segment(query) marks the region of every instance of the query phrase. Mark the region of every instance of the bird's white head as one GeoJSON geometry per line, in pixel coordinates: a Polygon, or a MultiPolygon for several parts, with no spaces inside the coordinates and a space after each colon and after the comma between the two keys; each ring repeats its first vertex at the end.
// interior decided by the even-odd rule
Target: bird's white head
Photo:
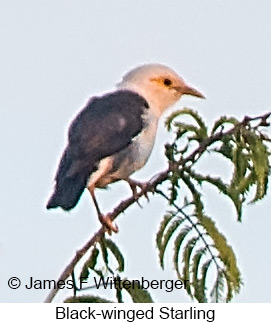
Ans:
{"type": "Polygon", "coordinates": [[[179,100],[183,94],[195,96],[200,98],[204,98],[204,95],[197,90],[186,83],[180,76],[167,66],[160,64],[145,64],[132,70],[126,74],[118,85],[118,89],[127,89],[136,92],[145,98],[158,117],[162,114],[164,110],[171,106],[179,100]]]}

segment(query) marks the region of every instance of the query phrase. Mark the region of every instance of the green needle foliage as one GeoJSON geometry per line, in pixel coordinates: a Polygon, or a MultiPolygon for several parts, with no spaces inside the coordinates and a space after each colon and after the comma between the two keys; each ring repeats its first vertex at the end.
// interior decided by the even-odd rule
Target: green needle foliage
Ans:
{"type": "MultiPolygon", "coordinates": [[[[166,254],[172,252],[173,267],[177,278],[186,282],[186,292],[194,300],[200,302],[229,302],[241,289],[242,281],[235,254],[226,237],[220,232],[215,220],[215,214],[209,214],[206,210],[206,187],[211,186],[230,200],[235,209],[238,221],[242,220],[244,206],[257,202],[267,195],[268,179],[270,172],[270,139],[264,131],[269,125],[268,120],[270,113],[254,118],[245,117],[241,122],[235,118],[223,116],[209,129],[199,114],[194,110],[186,108],[172,114],[166,121],[166,128],[175,135],[172,142],[165,146],[165,155],[168,161],[168,171],[158,174],[158,181],[147,183],[149,191],[160,196],[167,201],[169,210],[162,218],[156,237],[160,268],[165,269],[167,259],[166,254]],[[231,174],[225,181],[221,174],[204,173],[201,169],[199,161],[203,156],[211,163],[216,161],[218,154],[225,163],[225,168],[230,166],[231,174]]],[[[141,287],[138,281],[130,287],[126,284],[133,281],[121,276],[125,269],[125,258],[113,240],[108,238],[103,233],[89,249],[89,256],[81,268],[79,279],[89,282],[95,277],[105,280],[109,277],[117,280],[114,302],[123,302],[124,293],[134,302],[153,302],[149,292],[141,287]]],[[[95,295],[76,296],[79,289],[75,288],[73,297],[68,298],[66,302],[112,302],[95,295]]],[[[123,211],[121,203],[115,210],[123,211]]],[[[95,288],[94,284],[87,288],[95,288]]]]}
{"type": "Polygon", "coordinates": [[[214,187],[230,199],[235,207],[238,220],[241,221],[243,207],[254,188],[254,197],[248,203],[255,203],[264,197],[267,192],[268,176],[270,172],[270,151],[269,147],[270,139],[263,133],[263,129],[270,125],[267,121],[270,114],[255,118],[246,118],[241,122],[234,118],[223,117],[216,121],[209,134],[207,127],[201,118],[194,110],[185,109],[173,113],[166,122],[167,130],[175,132],[175,138],[172,144],[166,146],[166,155],[171,166],[170,181],[167,192],[157,190],[168,202],[171,208],[170,212],[164,216],[157,234],[156,241],[159,252],[159,261],[162,268],[164,268],[165,254],[166,249],[173,245],[173,263],[176,274],[179,279],[188,280],[186,291],[190,297],[200,302],[215,301],[230,301],[235,294],[239,293],[242,282],[235,255],[226,238],[218,229],[214,220],[207,216],[204,209],[204,193],[205,183],[214,187]],[[224,181],[220,177],[200,173],[197,161],[205,154],[211,160],[215,154],[220,154],[228,164],[229,160],[233,170],[231,179],[224,181]],[[184,190],[188,193],[183,204],[179,202],[179,197],[184,190]],[[182,122],[180,118],[185,115],[192,119],[193,123],[182,122]]]}

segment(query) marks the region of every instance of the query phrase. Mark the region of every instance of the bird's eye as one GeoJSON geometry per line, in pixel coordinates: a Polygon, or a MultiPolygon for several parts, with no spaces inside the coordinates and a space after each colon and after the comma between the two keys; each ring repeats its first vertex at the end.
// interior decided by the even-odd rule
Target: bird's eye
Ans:
{"type": "Polygon", "coordinates": [[[163,82],[165,86],[169,86],[173,83],[172,82],[170,79],[166,78],[165,78],[163,82]]]}

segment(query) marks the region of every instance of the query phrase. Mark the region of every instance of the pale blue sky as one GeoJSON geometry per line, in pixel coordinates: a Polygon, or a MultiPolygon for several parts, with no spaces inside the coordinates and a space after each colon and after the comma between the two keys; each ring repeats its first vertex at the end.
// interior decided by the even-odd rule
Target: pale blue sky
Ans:
{"type": "MultiPolygon", "coordinates": [[[[87,193],[70,215],[60,211],[47,211],[44,206],[52,187],[52,181],[61,152],[65,144],[66,132],[69,122],[89,96],[111,90],[127,70],[145,62],[157,62],[167,64],[207,96],[206,102],[186,97],[176,107],[188,105],[198,110],[210,125],[220,115],[233,115],[240,118],[246,114],[255,115],[271,110],[271,1],[220,0],[120,1],[23,0],[0,1],[0,132],[1,140],[0,163],[1,167],[0,246],[0,302],[41,302],[48,295],[48,290],[10,290],[7,286],[8,277],[17,276],[26,284],[30,276],[39,279],[56,279],[73,254],[99,226],[95,211],[87,193]]],[[[257,205],[245,208],[242,224],[238,223],[231,205],[211,190],[208,197],[208,214],[214,214],[220,230],[226,234],[237,255],[244,282],[240,295],[234,298],[234,302],[270,302],[270,279],[271,254],[269,250],[271,219],[270,215],[271,201],[269,196],[257,205]]],[[[135,205],[117,220],[121,232],[113,237],[119,244],[127,260],[126,275],[131,278],[144,277],[148,279],[175,279],[170,262],[164,272],[159,268],[154,244],[155,236],[165,205],[159,198],[153,198],[149,204],[143,201],[144,210],[135,205]]],[[[134,178],[147,179],[157,171],[164,169],[163,146],[170,137],[164,132],[162,119],[153,155],[145,168],[134,178]]],[[[102,209],[108,211],[130,192],[125,183],[117,183],[108,192],[99,192],[98,196],[102,209]]],[[[183,293],[152,292],[155,301],[189,302],[190,298],[183,293]]],[[[213,163],[212,169],[218,172],[220,167],[213,163]]]]}

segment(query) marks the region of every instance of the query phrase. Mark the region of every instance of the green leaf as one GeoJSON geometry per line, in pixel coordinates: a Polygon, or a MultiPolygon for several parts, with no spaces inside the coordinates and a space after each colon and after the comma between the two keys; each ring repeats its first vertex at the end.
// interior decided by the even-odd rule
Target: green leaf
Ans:
{"type": "Polygon", "coordinates": [[[196,216],[200,218],[202,216],[203,212],[203,204],[201,200],[201,195],[191,180],[190,176],[188,176],[189,174],[187,175],[183,173],[185,172],[181,172],[181,178],[187,187],[190,191],[193,197],[193,202],[195,206],[195,210],[196,216]]]}
{"type": "Polygon", "coordinates": [[[189,240],[184,248],[183,257],[183,272],[182,277],[183,281],[186,281],[186,290],[188,294],[192,297],[193,297],[190,284],[191,284],[190,273],[190,260],[193,249],[194,248],[197,241],[198,241],[198,237],[194,237],[189,240]]]}
{"type": "Polygon", "coordinates": [[[118,303],[123,303],[122,294],[122,290],[120,287],[119,289],[117,285],[116,288],[116,296],[118,303]]]}
{"type": "Polygon", "coordinates": [[[191,232],[192,228],[188,226],[187,226],[183,228],[177,236],[174,243],[174,247],[173,262],[175,270],[179,279],[181,279],[181,275],[179,271],[179,255],[182,243],[189,232],[191,232]]]}
{"type": "Polygon", "coordinates": [[[174,126],[178,128],[179,134],[176,134],[178,138],[182,136],[185,132],[191,132],[191,131],[195,133],[195,139],[199,140],[200,141],[204,140],[207,136],[207,128],[203,120],[196,111],[193,110],[188,108],[184,108],[184,109],[176,111],[169,116],[166,121],[166,126],[169,132],[172,128],[172,124],[174,119],[179,116],[182,115],[188,115],[192,117],[196,122],[198,126],[199,127],[190,124],[178,122],[174,122],[174,126]]]}
{"type": "Polygon", "coordinates": [[[168,224],[172,219],[175,215],[175,213],[173,212],[168,212],[164,217],[160,224],[160,226],[156,236],[156,244],[158,248],[159,249],[160,249],[164,232],[168,224]]]}
{"type": "Polygon", "coordinates": [[[255,173],[252,171],[245,177],[240,180],[237,186],[237,190],[242,194],[244,194],[248,192],[251,186],[255,184],[256,178],[255,173]]]}
{"type": "Polygon", "coordinates": [[[182,114],[186,114],[192,117],[197,123],[203,134],[204,133],[206,137],[207,135],[207,127],[203,120],[196,111],[188,108],[185,108],[180,111],[181,112],[180,115],[182,114]]]}
{"type": "Polygon", "coordinates": [[[226,271],[222,272],[224,273],[224,278],[225,276],[227,284],[227,288],[228,292],[227,290],[226,302],[228,302],[232,299],[233,295],[233,290],[232,283],[230,277],[227,273],[226,271]]]}
{"type": "Polygon", "coordinates": [[[178,194],[179,183],[178,182],[179,178],[178,173],[176,170],[174,173],[173,171],[171,175],[169,175],[170,185],[171,183],[171,185],[169,189],[170,193],[170,197],[169,202],[170,206],[177,198],[178,194]]]}
{"type": "Polygon", "coordinates": [[[243,144],[237,143],[237,147],[232,151],[233,156],[232,161],[234,166],[234,170],[232,178],[231,185],[232,187],[236,187],[238,185],[239,181],[243,179],[244,178],[249,167],[249,163],[248,162],[249,160],[246,152],[244,152],[244,148],[243,144]]]}
{"type": "Polygon", "coordinates": [[[202,216],[200,220],[201,225],[203,226],[207,233],[212,239],[214,243],[214,247],[216,248],[219,253],[219,257],[225,266],[225,270],[228,276],[228,278],[231,283],[231,287],[234,292],[237,293],[239,292],[241,284],[241,275],[239,270],[237,266],[236,259],[233,251],[231,247],[227,243],[226,238],[217,229],[213,220],[206,216],[202,216]]]}
{"type": "Polygon", "coordinates": [[[235,188],[230,186],[228,189],[228,195],[231,199],[234,204],[238,217],[238,221],[241,221],[242,215],[242,208],[244,199],[243,198],[240,194],[240,192],[235,188]]]}
{"type": "Polygon", "coordinates": [[[64,300],[64,303],[113,303],[112,301],[102,298],[98,296],[86,295],[82,296],[76,296],[70,297],[64,300]]]}
{"type": "Polygon", "coordinates": [[[169,145],[171,144],[166,144],[165,147],[165,155],[169,161],[173,161],[175,160],[174,158],[176,151],[176,145],[174,142],[173,144],[169,145]]]}
{"type": "Polygon", "coordinates": [[[234,147],[232,142],[233,140],[233,139],[231,135],[223,135],[223,136],[220,141],[221,143],[221,145],[213,150],[214,151],[221,154],[221,155],[225,157],[231,161],[232,161],[233,155],[233,151],[234,147]]]}
{"type": "Polygon", "coordinates": [[[223,280],[225,279],[224,275],[222,271],[218,271],[217,273],[217,277],[212,290],[211,293],[211,297],[213,298],[214,302],[218,303],[219,301],[223,300],[224,286],[225,281],[223,280]]]}
{"type": "Polygon", "coordinates": [[[98,250],[95,246],[92,250],[89,258],[85,263],[82,269],[80,276],[80,280],[86,280],[89,276],[89,269],[93,270],[95,268],[97,261],[97,260],[99,253],[99,248],[98,250]]]}
{"type": "Polygon", "coordinates": [[[163,236],[163,239],[161,245],[159,249],[159,253],[160,265],[163,269],[164,267],[164,256],[165,250],[167,246],[170,239],[179,226],[180,226],[185,219],[183,218],[178,217],[172,221],[169,227],[163,236]]]}
{"type": "Polygon", "coordinates": [[[192,259],[192,267],[191,271],[193,275],[193,280],[192,278],[193,285],[196,290],[198,282],[199,278],[198,276],[200,262],[202,258],[206,253],[207,249],[206,246],[197,250],[194,255],[192,259]]]}
{"type": "Polygon", "coordinates": [[[114,256],[118,263],[118,268],[116,269],[120,272],[124,271],[124,258],[122,254],[116,244],[110,239],[104,239],[104,241],[106,248],[110,249],[110,250],[114,256]]]}
{"type": "MultiPolygon", "coordinates": [[[[123,303],[122,292],[122,288],[121,284],[117,284],[119,283],[115,284],[116,297],[118,302],[119,303],[123,303]]],[[[120,279],[120,276],[117,275],[117,281],[121,280],[120,279]]]]}
{"type": "MultiPolygon", "coordinates": [[[[126,287],[124,282],[122,285],[123,289],[125,289],[130,295],[134,303],[153,303],[153,301],[151,297],[149,292],[145,289],[144,288],[143,290],[138,281],[134,280],[128,282],[132,283],[130,285],[130,287],[126,287]]],[[[125,281],[128,281],[126,278],[125,281]]],[[[122,283],[124,281],[123,279],[122,283]]]]}
{"type": "Polygon", "coordinates": [[[172,126],[173,120],[177,117],[182,114],[182,110],[177,110],[173,112],[165,121],[165,125],[168,131],[171,131],[172,130],[172,126]]]}
{"type": "Polygon", "coordinates": [[[251,203],[253,203],[262,198],[266,195],[268,180],[268,176],[270,172],[269,158],[269,154],[265,145],[259,137],[254,133],[250,132],[246,132],[245,137],[246,141],[249,145],[249,148],[251,153],[251,157],[253,164],[253,168],[255,172],[257,180],[256,183],[257,187],[256,188],[256,193],[251,203]]]}
{"type": "Polygon", "coordinates": [[[188,124],[179,122],[175,122],[174,126],[175,125],[178,128],[176,132],[176,138],[179,139],[186,133],[191,132],[195,134],[191,137],[190,136],[190,140],[193,139],[198,141],[202,141],[205,137],[206,139],[205,133],[202,133],[202,130],[195,126],[191,124],[188,124]]]}
{"type": "Polygon", "coordinates": [[[77,296],[69,297],[65,299],[64,303],[112,303],[114,302],[110,301],[107,299],[99,297],[99,296],[86,295],[84,296],[77,296]]]}
{"type": "Polygon", "coordinates": [[[93,269],[93,270],[99,277],[104,278],[104,272],[103,274],[102,270],[98,269],[93,269]]]}
{"type": "Polygon", "coordinates": [[[203,303],[207,302],[207,299],[205,291],[206,289],[206,280],[208,269],[209,269],[213,259],[209,259],[203,264],[201,272],[201,278],[200,278],[194,293],[195,298],[201,303],[203,303]]]}
{"type": "Polygon", "coordinates": [[[216,131],[218,128],[222,128],[222,131],[224,126],[224,125],[228,123],[234,125],[232,126],[236,126],[239,122],[236,118],[232,117],[223,116],[215,122],[213,127],[211,131],[211,135],[213,135],[216,131]]]}
{"type": "Polygon", "coordinates": [[[217,188],[218,190],[226,195],[228,195],[228,185],[221,180],[221,178],[216,177],[212,177],[208,175],[202,175],[195,172],[191,169],[188,170],[190,176],[197,181],[200,185],[204,182],[209,182],[207,183],[211,184],[217,188]]]}
{"type": "Polygon", "coordinates": [[[106,238],[104,237],[99,241],[100,249],[101,247],[102,257],[104,262],[107,268],[108,268],[108,253],[105,241],[106,238]]]}
{"type": "MultiPolygon", "coordinates": [[[[236,189],[235,184],[230,186],[229,186],[225,183],[219,178],[215,178],[207,175],[203,175],[195,173],[192,169],[188,169],[190,177],[196,180],[201,186],[203,182],[206,182],[213,185],[214,186],[221,192],[228,197],[229,197],[234,204],[236,211],[238,215],[238,220],[241,220],[242,211],[242,207],[244,199],[242,196],[248,188],[251,184],[252,186],[252,181],[251,177],[245,178],[244,178],[238,182],[238,186],[236,189]]],[[[197,196],[195,197],[199,199],[197,196]]]]}

